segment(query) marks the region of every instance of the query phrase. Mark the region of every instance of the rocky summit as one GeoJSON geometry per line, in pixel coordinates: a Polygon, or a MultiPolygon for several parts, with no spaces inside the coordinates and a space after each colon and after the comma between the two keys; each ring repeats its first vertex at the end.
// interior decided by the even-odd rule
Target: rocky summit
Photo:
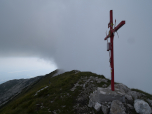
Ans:
{"type": "MultiPolygon", "coordinates": [[[[0,108],[0,114],[152,114],[152,95],[137,89],[132,89],[123,84],[115,82],[115,91],[111,91],[111,80],[104,77],[106,76],[96,74],[91,72],[82,72],[77,70],[73,70],[68,72],[64,72],[60,70],[56,70],[48,74],[47,74],[40,78],[34,78],[38,80],[28,82],[30,83],[24,83],[27,81],[17,82],[19,81],[13,82],[14,87],[9,86],[12,84],[5,84],[5,88],[0,94],[0,102],[1,106],[4,102],[8,102],[0,108]]],[[[1,83],[0,87],[2,87],[1,83]]]]}

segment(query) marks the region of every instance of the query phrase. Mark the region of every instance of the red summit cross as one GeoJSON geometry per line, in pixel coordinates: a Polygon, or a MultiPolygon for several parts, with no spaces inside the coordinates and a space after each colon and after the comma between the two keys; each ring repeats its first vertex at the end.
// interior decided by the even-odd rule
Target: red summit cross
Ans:
{"type": "MultiPolygon", "coordinates": [[[[108,43],[107,44],[107,51],[110,51],[110,59],[111,73],[111,90],[114,91],[114,58],[113,47],[113,43],[114,33],[117,32],[118,29],[122,27],[125,23],[125,21],[121,21],[116,27],[115,26],[113,30],[113,24],[114,26],[113,21],[113,10],[110,10],[110,21],[108,25],[108,29],[110,26],[109,34],[103,39],[106,40],[107,40],[107,43],[108,41],[109,36],[110,38],[110,43],[108,43]]],[[[115,22],[116,24],[116,19],[115,22]]]]}

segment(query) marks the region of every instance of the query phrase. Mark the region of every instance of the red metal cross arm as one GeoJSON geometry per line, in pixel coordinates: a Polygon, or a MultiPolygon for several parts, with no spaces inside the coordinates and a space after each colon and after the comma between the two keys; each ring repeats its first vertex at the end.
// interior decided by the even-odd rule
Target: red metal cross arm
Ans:
{"type": "Polygon", "coordinates": [[[114,33],[115,32],[125,24],[125,21],[121,21],[114,29],[114,33]]]}
{"type": "MultiPolygon", "coordinates": [[[[121,21],[114,29],[112,29],[111,33],[117,32],[118,29],[122,27],[125,23],[125,21],[121,21]]],[[[109,34],[104,38],[104,40],[108,40],[106,39],[110,37],[110,35],[109,34]]]]}
{"type": "Polygon", "coordinates": [[[110,42],[108,43],[107,41],[107,51],[110,51],[110,61],[109,59],[111,70],[111,90],[114,91],[114,52],[113,45],[114,47],[113,41],[114,37],[114,33],[118,31],[118,29],[120,29],[125,23],[125,21],[121,21],[113,30],[113,12],[114,11],[110,10],[110,21],[108,25],[108,29],[110,26],[110,30],[109,33],[104,39],[104,40],[108,40],[106,39],[110,37],[110,42]]]}

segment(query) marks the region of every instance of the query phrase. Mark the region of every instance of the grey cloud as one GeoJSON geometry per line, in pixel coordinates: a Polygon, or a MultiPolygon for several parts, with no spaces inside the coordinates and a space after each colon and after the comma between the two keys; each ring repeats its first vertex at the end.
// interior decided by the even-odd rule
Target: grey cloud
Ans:
{"type": "MultiPolygon", "coordinates": [[[[2,25],[0,29],[1,33],[1,40],[0,44],[1,56],[38,56],[45,59],[54,59],[57,65],[64,68],[69,67],[67,68],[72,68],[71,66],[77,66],[73,68],[76,68],[80,69],[87,65],[89,67],[88,71],[93,67],[96,62],[92,60],[98,59],[97,54],[100,55],[101,51],[97,48],[102,48],[96,44],[100,39],[101,32],[99,32],[102,24],[97,22],[102,18],[99,16],[99,12],[97,13],[93,10],[98,10],[99,8],[94,7],[86,2],[68,2],[54,1],[46,3],[42,2],[24,2],[4,2],[1,12],[2,17],[1,22],[2,25]],[[84,4],[86,3],[89,5],[84,4]]],[[[89,2],[90,4],[94,2],[89,2]]]]}
{"type": "Polygon", "coordinates": [[[152,56],[151,51],[152,47],[150,42],[152,41],[150,31],[152,16],[147,13],[152,8],[149,3],[135,2],[123,1],[119,2],[113,1],[104,1],[98,0],[94,1],[90,0],[74,0],[76,1],[68,0],[47,0],[43,1],[39,0],[28,0],[24,1],[16,0],[11,1],[7,0],[0,0],[0,57],[18,57],[22,56],[31,57],[38,57],[48,61],[48,60],[53,61],[57,64],[58,67],[67,70],[71,70],[75,69],[95,72],[110,77],[109,54],[106,50],[106,41],[104,41],[105,33],[108,29],[109,17],[109,11],[113,10],[114,19],[117,19],[117,25],[121,20],[126,20],[126,24],[118,31],[119,35],[119,39],[115,35],[114,43],[115,75],[115,79],[129,86],[143,88],[148,91],[147,87],[150,82],[149,82],[151,74],[152,63],[151,60],[152,56]],[[145,86],[140,85],[141,79],[145,86]],[[140,81],[135,83],[138,76],[140,81]],[[146,10],[143,4],[148,5],[146,10]],[[143,22],[145,16],[146,21],[143,22]],[[148,79],[143,81],[143,78],[148,79]],[[144,29],[140,28],[144,27],[144,29]]]}

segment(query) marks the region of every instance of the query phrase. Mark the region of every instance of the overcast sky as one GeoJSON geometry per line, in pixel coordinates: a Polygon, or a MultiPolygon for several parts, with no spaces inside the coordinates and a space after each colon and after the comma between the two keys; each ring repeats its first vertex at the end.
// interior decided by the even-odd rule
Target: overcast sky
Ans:
{"type": "Polygon", "coordinates": [[[106,36],[106,31],[109,31],[108,27],[109,19],[109,11],[113,9],[113,19],[116,20],[116,25],[123,20],[125,20],[126,24],[118,30],[119,38],[115,33],[114,42],[114,57],[115,77],[115,81],[120,82],[127,85],[128,87],[141,89],[152,94],[152,90],[151,88],[152,84],[151,79],[152,81],[152,37],[151,33],[152,19],[152,0],[133,0],[121,1],[113,0],[115,1],[101,0],[12,0],[0,0],[0,82],[16,78],[28,78],[39,75],[43,75],[52,71],[58,68],[68,70],[72,70],[91,71],[98,74],[102,74],[109,79],[111,76],[110,71],[109,54],[106,50],[107,46],[107,41],[103,40],[106,36]]]}

